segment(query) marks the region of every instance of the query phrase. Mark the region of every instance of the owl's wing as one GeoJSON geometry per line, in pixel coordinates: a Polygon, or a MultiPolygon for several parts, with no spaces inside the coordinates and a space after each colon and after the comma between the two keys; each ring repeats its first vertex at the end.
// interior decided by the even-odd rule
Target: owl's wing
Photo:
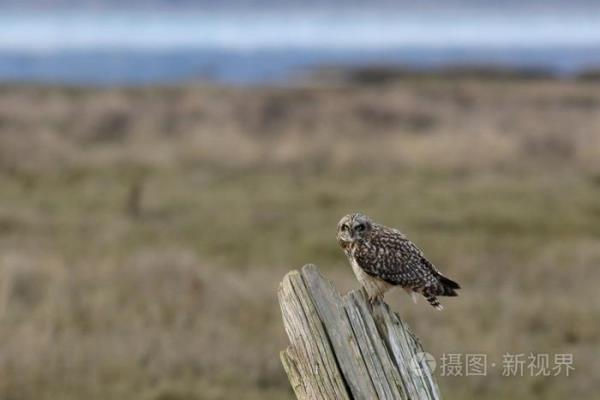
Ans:
{"type": "Polygon", "coordinates": [[[382,279],[390,284],[416,288],[436,284],[440,275],[436,269],[423,255],[422,251],[413,243],[397,230],[383,227],[378,227],[369,244],[358,248],[354,255],[359,266],[368,274],[382,279]]]}

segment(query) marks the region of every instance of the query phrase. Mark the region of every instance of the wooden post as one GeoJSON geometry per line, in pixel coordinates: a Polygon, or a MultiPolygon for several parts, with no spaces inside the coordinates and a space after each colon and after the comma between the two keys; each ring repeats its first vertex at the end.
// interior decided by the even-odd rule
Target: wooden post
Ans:
{"type": "Polygon", "coordinates": [[[280,284],[278,295],[286,331],[291,343],[287,349],[281,352],[281,360],[297,398],[301,400],[386,399],[436,400],[441,398],[438,387],[419,342],[399,316],[391,311],[385,303],[369,306],[362,291],[353,291],[342,297],[334,288],[332,284],[324,279],[315,265],[306,265],[299,271],[290,271],[280,284]]]}

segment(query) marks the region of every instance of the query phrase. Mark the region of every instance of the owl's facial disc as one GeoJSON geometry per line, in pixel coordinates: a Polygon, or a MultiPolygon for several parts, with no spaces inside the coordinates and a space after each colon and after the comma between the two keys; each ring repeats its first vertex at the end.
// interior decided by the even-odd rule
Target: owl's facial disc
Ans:
{"type": "Polygon", "coordinates": [[[371,228],[371,222],[368,217],[362,214],[358,213],[353,216],[351,224],[351,235],[354,240],[358,240],[363,238],[367,235],[371,228]]]}
{"type": "Polygon", "coordinates": [[[338,230],[337,234],[338,240],[342,246],[343,246],[353,241],[351,233],[351,221],[350,216],[346,216],[342,218],[338,224],[338,230]]]}
{"type": "Polygon", "coordinates": [[[371,227],[371,223],[368,217],[359,213],[351,214],[346,216],[341,219],[338,225],[338,240],[343,247],[348,244],[361,239],[367,234],[371,227]]]}

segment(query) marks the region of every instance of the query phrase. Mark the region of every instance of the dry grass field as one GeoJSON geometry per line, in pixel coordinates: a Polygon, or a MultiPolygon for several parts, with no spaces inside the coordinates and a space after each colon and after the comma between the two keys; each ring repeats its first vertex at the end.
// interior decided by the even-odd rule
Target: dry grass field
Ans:
{"type": "Polygon", "coordinates": [[[97,89],[0,86],[0,399],[11,400],[129,399],[134,400],[243,399],[292,399],[291,390],[279,364],[278,353],[286,344],[276,299],[277,284],[287,271],[313,261],[343,291],[358,285],[335,239],[336,222],[344,214],[358,209],[407,233],[444,272],[464,285],[460,297],[445,300],[446,310],[438,313],[422,301],[416,305],[400,290],[386,299],[406,320],[436,358],[445,353],[486,353],[490,365],[487,376],[439,377],[445,399],[528,399],[599,398],[600,353],[600,84],[570,81],[458,79],[428,77],[369,86],[310,86],[287,88],[234,88],[203,86],[125,89],[97,89]],[[575,370],[567,377],[504,377],[499,366],[505,353],[573,353],[575,370]]]}

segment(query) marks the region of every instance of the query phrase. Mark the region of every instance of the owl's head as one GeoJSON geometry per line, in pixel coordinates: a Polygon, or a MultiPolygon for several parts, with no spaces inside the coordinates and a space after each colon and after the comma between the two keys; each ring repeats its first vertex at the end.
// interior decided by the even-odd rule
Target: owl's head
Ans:
{"type": "Polygon", "coordinates": [[[337,228],[337,239],[340,245],[344,248],[351,243],[357,240],[366,239],[369,235],[373,226],[373,224],[369,217],[361,213],[355,213],[344,216],[339,222],[337,228]]]}

